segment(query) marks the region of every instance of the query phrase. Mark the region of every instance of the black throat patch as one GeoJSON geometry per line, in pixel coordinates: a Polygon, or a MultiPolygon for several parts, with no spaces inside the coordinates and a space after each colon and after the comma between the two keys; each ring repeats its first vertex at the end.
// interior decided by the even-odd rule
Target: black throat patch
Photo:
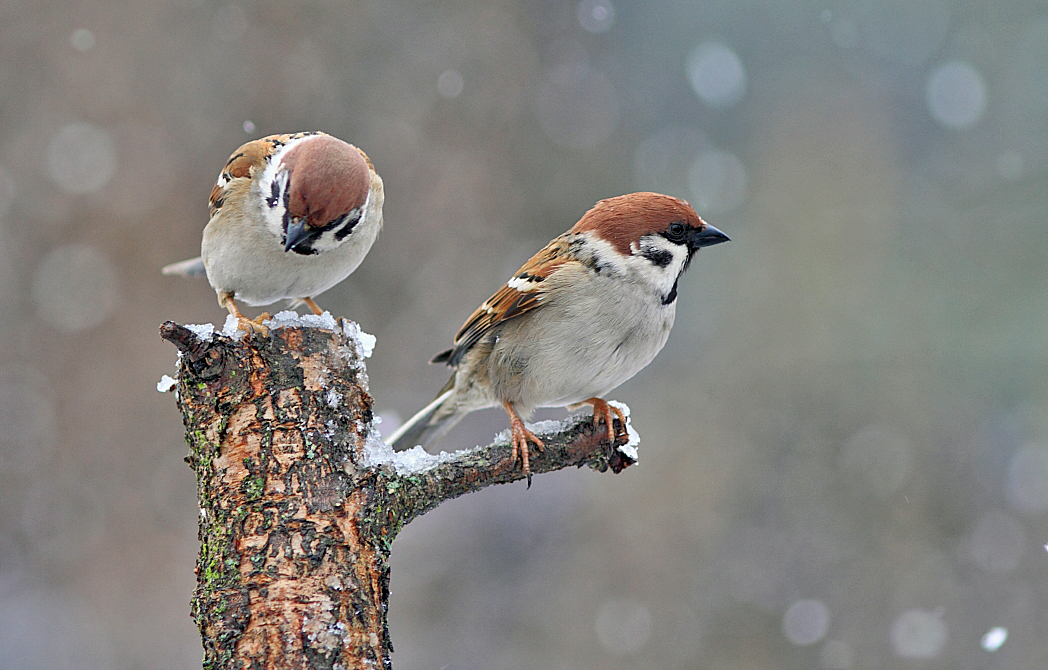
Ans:
{"type": "Polygon", "coordinates": [[[677,296],[677,285],[679,278],[674,283],[669,293],[662,297],[661,304],[664,305],[668,305],[672,304],[675,300],[677,296]]]}

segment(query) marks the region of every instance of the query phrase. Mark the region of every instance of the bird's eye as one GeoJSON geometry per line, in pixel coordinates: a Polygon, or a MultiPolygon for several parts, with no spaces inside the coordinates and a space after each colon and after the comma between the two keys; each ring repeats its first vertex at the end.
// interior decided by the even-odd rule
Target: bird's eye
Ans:
{"type": "Polygon", "coordinates": [[[687,228],[682,222],[673,222],[668,227],[665,234],[668,239],[673,242],[682,242],[686,234],[687,228]]]}

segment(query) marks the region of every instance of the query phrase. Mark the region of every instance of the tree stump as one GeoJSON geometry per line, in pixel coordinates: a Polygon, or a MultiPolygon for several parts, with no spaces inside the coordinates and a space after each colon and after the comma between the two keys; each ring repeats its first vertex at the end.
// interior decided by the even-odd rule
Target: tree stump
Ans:
{"type": "MultiPolygon", "coordinates": [[[[391,543],[403,525],[446,500],[490,485],[523,479],[519,464],[510,463],[508,441],[435,457],[416,449],[396,455],[376,436],[362,346],[356,324],[336,321],[328,315],[296,317],[282,313],[272,322],[267,336],[238,337],[210,332],[209,327],[184,327],[167,321],[160,334],[179,349],[177,402],[183,416],[190,453],[186,459],[197,475],[200,547],[191,610],[202,635],[205,669],[250,668],[391,668],[392,645],[387,623],[390,577],[389,560],[391,543]]],[[[609,444],[605,427],[595,427],[587,414],[562,423],[554,434],[541,434],[547,449],[531,459],[534,474],[576,465],[617,472],[636,461],[632,448],[609,444]]]]}

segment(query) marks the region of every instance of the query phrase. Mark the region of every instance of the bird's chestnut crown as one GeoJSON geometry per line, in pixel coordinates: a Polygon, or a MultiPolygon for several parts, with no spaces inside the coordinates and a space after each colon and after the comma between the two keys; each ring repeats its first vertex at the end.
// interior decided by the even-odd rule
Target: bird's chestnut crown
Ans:
{"type": "Polygon", "coordinates": [[[290,148],[282,158],[282,167],[289,171],[287,213],[295,219],[303,219],[306,225],[317,228],[324,227],[355,210],[364,208],[370,187],[370,174],[367,161],[360,151],[342,140],[326,135],[318,135],[301,141],[290,148]]]}
{"type": "Polygon", "coordinates": [[[624,255],[630,255],[637,242],[646,235],[659,234],[676,243],[687,243],[690,231],[704,231],[708,226],[687,202],[667,195],[648,192],[639,192],[602,200],[587,212],[573,228],[572,232],[592,232],[604,239],[624,255]]]}

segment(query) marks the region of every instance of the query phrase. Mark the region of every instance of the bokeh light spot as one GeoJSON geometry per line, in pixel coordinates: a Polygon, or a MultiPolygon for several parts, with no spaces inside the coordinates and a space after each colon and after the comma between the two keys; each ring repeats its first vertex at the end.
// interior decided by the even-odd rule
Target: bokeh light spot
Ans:
{"type": "Polygon", "coordinates": [[[993,627],[981,638],[981,645],[983,649],[989,652],[994,652],[1001,648],[1007,639],[1008,635],[1008,628],[1000,627],[993,627]]]}
{"type": "Polygon", "coordinates": [[[610,653],[616,655],[623,655],[637,653],[646,645],[651,636],[653,624],[652,618],[646,606],[632,599],[613,599],[605,603],[598,612],[595,621],[595,630],[598,638],[604,648],[610,653]]]}
{"type": "Polygon", "coordinates": [[[457,98],[463,92],[464,86],[464,79],[462,75],[458,70],[452,69],[448,69],[441,73],[437,79],[437,91],[443,97],[449,99],[457,98]]]}
{"type": "Polygon", "coordinates": [[[900,657],[918,659],[935,657],[940,653],[946,642],[948,635],[947,627],[938,614],[919,609],[912,609],[904,612],[892,622],[890,632],[890,642],[896,654],[900,657]]]}
{"type": "Polygon", "coordinates": [[[615,16],[614,7],[606,0],[581,0],[577,9],[578,20],[583,29],[588,32],[597,34],[605,32],[610,29],[614,22],[615,16]]]}
{"type": "Polygon", "coordinates": [[[46,156],[46,164],[48,173],[61,189],[69,193],[78,194],[96,192],[108,183],[116,167],[116,153],[113,140],[108,132],[90,123],[76,122],[62,127],[49,143],[46,156]]]}
{"type": "Polygon", "coordinates": [[[694,91],[704,103],[714,108],[730,108],[739,102],[746,90],[746,75],[742,62],[731,48],[721,43],[712,41],[700,44],[690,52],[686,60],[686,70],[689,81],[694,91]]]}
{"type": "Polygon", "coordinates": [[[741,162],[733,153],[717,150],[708,150],[699,154],[688,170],[688,176],[692,205],[705,212],[726,212],[737,208],[745,199],[747,184],[747,174],[741,162]]]}
{"type": "Polygon", "coordinates": [[[1027,536],[1021,523],[1013,517],[998,511],[991,511],[982,516],[976,524],[965,545],[968,557],[977,565],[988,572],[997,573],[1005,573],[1014,570],[1019,564],[1027,536]]]}
{"type": "Polygon", "coordinates": [[[963,61],[949,61],[936,68],[929,78],[926,91],[926,101],[929,112],[934,119],[945,126],[958,129],[965,128],[974,124],[982,118],[987,103],[986,86],[982,76],[973,66],[963,61]]]}
{"type": "Polygon", "coordinates": [[[94,33],[86,28],[77,28],[70,34],[70,43],[73,48],[80,52],[85,52],[94,47],[96,40],[94,33]]]}
{"type": "Polygon", "coordinates": [[[1025,445],[1014,453],[1010,463],[1006,486],[1007,499],[1013,508],[1020,512],[1037,513],[1048,510],[1048,445],[1038,444],[1025,445]]]}
{"type": "Polygon", "coordinates": [[[110,260],[93,247],[81,244],[72,244],[54,249],[46,255],[36,268],[32,285],[32,296],[39,316],[45,321],[66,331],[78,331],[99,325],[112,314],[118,303],[118,275],[110,260]]]}
{"type": "Polygon", "coordinates": [[[829,611],[825,604],[818,600],[810,599],[796,601],[790,605],[784,614],[782,621],[782,629],[785,636],[795,645],[804,646],[813,644],[823,639],[828,631],[830,620],[829,611]]]}

